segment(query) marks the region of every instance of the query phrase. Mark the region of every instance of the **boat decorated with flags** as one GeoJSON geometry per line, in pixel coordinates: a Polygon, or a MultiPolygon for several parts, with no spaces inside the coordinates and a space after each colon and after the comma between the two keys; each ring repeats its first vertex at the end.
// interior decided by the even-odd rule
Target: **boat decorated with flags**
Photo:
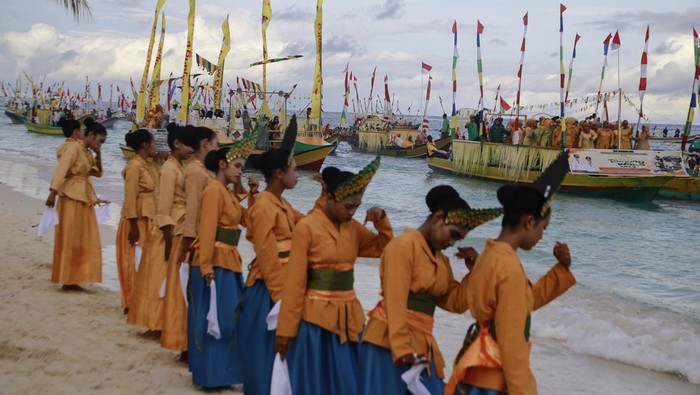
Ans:
{"type": "MultiPolygon", "coordinates": [[[[570,170],[560,187],[562,191],[576,193],[589,197],[598,197],[637,201],[651,201],[668,182],[676,178],[690,179],[680,164],[680,153],[656,151],[594,150],[570,149],[570,170]]],[[[433,158],[428,159],[428,165],[433,171],[449,173],[455,175],[503,183],[532,183],[541,173],[559,154],[560,149],[508,145],[502,144],[461,141],[454,141],[453,146],[453,160],[433,158]]]]}
{"type": "Polygon", "coordinates": [[[12,111],[8,109],[4,111],[4,114],[10,119],[13,124],[22,124],[27,121],[26,120],[26,116],[20,114],[16,112],[12,111]]]}

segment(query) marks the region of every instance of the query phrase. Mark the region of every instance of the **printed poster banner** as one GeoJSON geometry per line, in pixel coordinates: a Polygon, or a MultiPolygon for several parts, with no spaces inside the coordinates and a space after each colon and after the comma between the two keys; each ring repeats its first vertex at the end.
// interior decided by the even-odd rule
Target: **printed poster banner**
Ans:
{"type": "Polygon", "coordinates": [[[571,172],[577,174],[595,174],[605,176],[618,176],[622,175],[637,176],[653,176],[666,175],[686,177],[688,176],[683,166],[681,151],[650,151],[612,150],[601,150],[571,149],[569,159],[571,172]]]}

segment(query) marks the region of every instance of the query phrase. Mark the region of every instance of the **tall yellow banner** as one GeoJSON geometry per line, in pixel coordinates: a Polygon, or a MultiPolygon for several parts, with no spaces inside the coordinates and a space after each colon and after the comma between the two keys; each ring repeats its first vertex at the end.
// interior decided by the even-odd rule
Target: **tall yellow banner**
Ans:
{"type": "Polygon", "coordinates": [[[263,61],[262,68],[263,72],[262,81],[262,102],[261,111],[270,118],[271,114],[267,100],[267,96],[266,66],[268,59],[266,32],[272,17],[272,12],[270,0],[263,0],[262,11],[262,30],[263,52],[263,61]]]}
{"type": "Polygon", "coordinates": [[[230,39],[229,19],[228,14],[222,25],[223,39],[221,48],[217,64],[217,69],[214,75],[214,109],[221,109],[221,101],[223,85],[223,76],[225,59],[230,49],[231,44],[230,39]]]}
{"type": "Polygon", "coordinates": [[[311,129],[310,125],[315,124],[317,125],[318,131],[320,131],[321,112],[322,88],[322,6],[323,0],[317,0],[317,4],[316,17],[314,25],[316,44],[316,52],[315,67],[314,80],[311,99],[311,111],[309,123],[309,129],[311,129]]]}
{"type": "Polygon", "coordinates": [[[166,21],[164,13],[162,15],[161,32],[158,49],[154,63],[154,67],[149,92],[149,108],[153,110],[158,103],[159,105],[160,95],[159,82],[161,74],[162,53],[163,49],[166,26],[166,21]]]}
{"type": "Polygon", "coordinates": [[[146,94],[146,87],[148,80],[148,75],[155,38],[157,26],[157,17],[161,10],[166,0],[157,0],[153,23],[147,52],[146,61],[144,67],[144,72],[141,80],[139,92],[137,100],[137,107],[135,117],[135,125],[131,128],[137,127],[142,123],[145,114],[146,94]]]}
{"type": "Polygon", "coordinates": [[[193,38],[195,17],[195,0],[189,0],[188,28],[186,52],[185,55],[183,75],[182,85],[181,108],[177,118],[182,124],[186,123],[189,110],[190,94],[190,72],[192,57],[193,38]]]}

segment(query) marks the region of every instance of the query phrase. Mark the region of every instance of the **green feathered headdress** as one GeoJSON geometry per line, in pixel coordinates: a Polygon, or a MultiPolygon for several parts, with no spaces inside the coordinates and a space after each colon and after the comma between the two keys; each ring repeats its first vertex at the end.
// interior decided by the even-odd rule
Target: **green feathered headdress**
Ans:
{"type": "Polygon", "coordinates": [[[335,190],[332,195],[334,201],[339,202],[350,196],[357,194],[364,193],[364,192],[379,168],[381,156],[378,156],[366,166],[356,175],[341,183],[335,190]]]}

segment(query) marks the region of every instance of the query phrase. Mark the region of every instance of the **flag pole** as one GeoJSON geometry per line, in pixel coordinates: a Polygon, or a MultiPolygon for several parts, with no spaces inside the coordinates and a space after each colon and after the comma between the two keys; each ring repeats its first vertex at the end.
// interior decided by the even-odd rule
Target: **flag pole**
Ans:
{"type": "Polygon", "coordinates": [[[621,118],[622,98],[622,94],[620,78],[620,47],[617,50],[617,60],[618,82],[618,119],[617,123],[618,135],[618,141],[617,148],[620,149],[621,147],[621,118]]]}

